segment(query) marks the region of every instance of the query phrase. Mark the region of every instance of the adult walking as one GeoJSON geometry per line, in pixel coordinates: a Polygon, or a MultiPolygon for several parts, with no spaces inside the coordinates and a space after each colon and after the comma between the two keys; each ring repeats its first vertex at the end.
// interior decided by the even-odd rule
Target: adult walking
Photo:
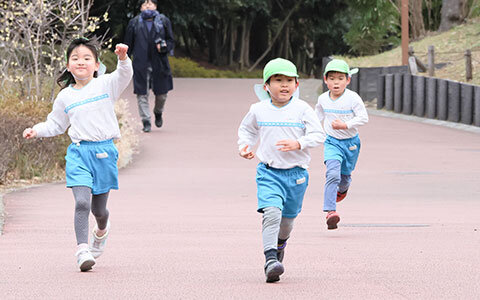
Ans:
{"type": "Polygon", "coordinates": [[[130,21],[127,28],[125,38],[125,42],[129,47],[128,53],[133,59],[133,64],[134,74],[133,78],[134,84],[134,92],[137,96],[139,114],[142,120],[144,132],[151,132],[151,117],[148,98],[149,91],[151,88],[155,96],[155,106],[153,111],[155,116],[155,125],[160,128],[163,124],[163,120],[162,116],[168,92],[173,89],[173,80],[168,58],[168,54],[173,54],[174,44],[173,32],[170,20],[164,15],[157,11],[157,0],[146,0],[141,4],[140,11],[142,12],[130,21]]]}

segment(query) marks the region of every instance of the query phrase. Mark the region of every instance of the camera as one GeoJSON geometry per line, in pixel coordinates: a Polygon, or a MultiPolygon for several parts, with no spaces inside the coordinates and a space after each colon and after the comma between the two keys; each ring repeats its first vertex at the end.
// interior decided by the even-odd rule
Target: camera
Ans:
{"type": "Polygon", "coordinates": [[[155,40],[156,46],[157,44],[157,49],[159,53],[163,53],[162,54],[167,52],[167,44],[165,40],[163,39],[159,38],[155,40]],[[159,49],[158,47],[159,45],[159,49]]]}

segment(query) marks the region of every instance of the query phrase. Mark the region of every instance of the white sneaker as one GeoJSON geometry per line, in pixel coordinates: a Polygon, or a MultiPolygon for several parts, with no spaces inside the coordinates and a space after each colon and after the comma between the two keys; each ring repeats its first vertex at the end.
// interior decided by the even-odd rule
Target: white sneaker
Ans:
{"type": "Polygon", "coordinates": [[[90,242],[90,248],[89,246],[90,251],[94,258],[98,258],[103,253],[109,233],[110,229],[110,220],[109,222],[108,220],[105,234],[101,237],[96,236],[96,232],[98,228],[96,224],[95,226],[92,233],[92,238],[90,242]]]}
{"type": "Polygon", "coordinates": [[[78,250],[75,254],[77,258],[77,263],[81,271],[84,272],[90,270],[95,263],[95,260],[92,254],[87,248],[85,248],[78,250]]]}

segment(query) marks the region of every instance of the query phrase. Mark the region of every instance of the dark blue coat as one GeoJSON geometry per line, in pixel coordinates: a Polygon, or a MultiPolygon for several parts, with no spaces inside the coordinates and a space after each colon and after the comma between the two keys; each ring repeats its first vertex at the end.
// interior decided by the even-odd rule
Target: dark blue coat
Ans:
{"type": "Polygon", "coordinates": [[[139,15],[130,21],[127,28],[125,36],[125,44],[129,45],[128,54],[132,58],[133,64],[134,74],[133,78],[134,82],[134,93],[138,95],[143,95],[147,94],[147,70],[150,65],[152,68],[152,76],[150,85],[155,95],[164,94],[173,89],[173,83],[170,65],[168,59],[168,53],[173,53],[174,41],[172,28],[170,20],[162,14],[156,14],[152,27],[149,32],[145,21],[139,15]],[[160,39],[165,40],[167,45],[167,51],[161,54],[157,49],[156,44],[160,39]]]}

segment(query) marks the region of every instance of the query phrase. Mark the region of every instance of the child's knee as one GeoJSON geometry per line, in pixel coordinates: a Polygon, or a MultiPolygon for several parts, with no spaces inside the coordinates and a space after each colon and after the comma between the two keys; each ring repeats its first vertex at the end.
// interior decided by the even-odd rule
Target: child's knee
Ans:
{"type": "Polygon", "coordinates": [[[327,182],[335,182],[339,183],[341,178],[341,162],[337,160],[327,160],[326,163],[327,170],[326,173],[326,178],[327,182]]]}
{"type": "Polygon", "coordinates": [[[278,224],[279,227],[280,225],[282,214],[280,208],[276,207],[267,207],[263,209],[263,225],[266,226],[270,226],[278,224]]]}
{"type": "Polygon", "coordinates": [[[76,199],[75,204],[75,211],[87,211],[87,213],[90,209],[90,199],[80,197],[76,199]]]}

